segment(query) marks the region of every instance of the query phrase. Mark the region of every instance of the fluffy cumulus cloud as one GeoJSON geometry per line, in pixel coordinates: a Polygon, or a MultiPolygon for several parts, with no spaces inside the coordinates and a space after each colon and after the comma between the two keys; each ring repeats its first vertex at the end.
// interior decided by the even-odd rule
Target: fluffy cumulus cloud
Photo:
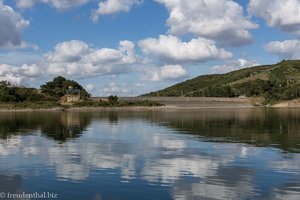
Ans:
{"type": "Polygon", "coordinates": [[[266,50],[271,53],[276,55],[283,59],[300,59],[300,40],[296,40],[286,40],[281,42],[277,41],[270,42],[269,44],[265,45],[266,50]]]}
{"type": "Polygon", "coordinates": [[[46,60],[50,62],[75,62],[79,61],[84,54],[88,53],[89,49],[88,45],[85,43],[81,41],[76,40],[72,40],[72,41],[63,42],[56,45],[53,52],[46,54],[46,60]]]}
{"type": "Polygon", "coordinates": [[[121,41],[118,49],[103,48],[95,49],[90,47],[85,43],[81,41],[76,40],[72,40],[57,44],[53,52],[46,54],[43,62],[46,67],[47,74],[56,75],[62,75],[76,77],[85,77],[97,75],[118,74],[124,73],[129,70],[129,66],[136,63],[138,59],[135,53],[135,46],[132,42],[128,41],[121,41]]]}
{"type": "Polygon", "coordinates": [[[115,95],[117,94],[123,96],[130,96],[130,89],[129,85],[125,83],[121,84],[118,84],[114,82],[111,82],[106,85],[98,90],[99,95],[102,96],[106,96],[115,95]]]}
{"type": "MultiPolygon", "coordinates": [[[[72,78],[85,78],[104,75],[115,75],[127,73],[131,71],[133,66],[141,62],[139,57],[135,54],[135,45],[129,41],[120,41],[119,47],[115,49],[109,48],[93,48],[84,42],[76,40],[72,40],[59,43],[55,46],[54,50],[41,56],[38,60],[35,57],[33,64],[6,64],[0,63],[0,81],[6,80],[16,85],[20,85],[31,86],[32,83],[39,83],[50,77],[52,77],[60,75],[72,78]]],[[[91,92],[95,90],[94,85],[89,84],[85,87],[91,92]]]]}
{"type": "Polygon", "coordinates": [[[21,40],[21,33],[25,28],[29,26],[30,22],[26,20],[18,13],[11,7],[4,4],[2,0],[0,0],[0,47],[8,48],[12,48],[16,47],[26,48],[27,44],[21,40]]]}
{"type": "Polygon", "coordinates": [[[284,31],[297,34],[300,35],[300,1],[298,0],[273,0],[272,2],[264,0],[250,0],[249,5],[249,11],[255,16],[263,18],[267,23],[270,27],[278,26],[284,31]]]}
{"type": "Polygon", "coordinates": [[[157,68],[145,68],[143,71],[144,77],[142,78],[148,81],[152,81],[157,82],[157,81],[174,80],[181,80],[186,77],[187,77],[187,71],[180,65],[165,65],[165,66],[157,68]]]}
{"type": "Polygon", "coordinates": [[[104,1],[100,1],[98,5],[99,7],[98,9],[94,11],[92,15],[92,19],[95,21],[98,20],[99,15],[107,15],[116,13],[121,12],[128,12],[133,6],[141,4],[144,1],[142,0],[106,0],[104,1]]]}
{"type": "Polygon", "coordinates": [[[27,65],[25,64],[20,67],[12,66],[13,65],[0,64],[0,81],[8,81],[15,85],[26,85],[30,84],[30,82],[34,81],[34,77],[37,77],[41,75],[41,71],[39,67],[36,65],[35,64],[31,65],[27,65]]]}
{"type": "Polygon", "coordinates": [[[30,8],[34,6],[34,4],[39,3],[43,3],[48,4],[59,10],[63,10],[68,9],[72,7],[76,7],[84,4],[90,1],[91,0],[17,0],[17,6],[24,9],[26,8],[30,8]]]}
{"type": "Polygon", "coordinates": [[[158,39],[154,38],[148,38],[140,41],[139,45],[142,51],[146,54],[156,56],[160,59],[166,61],[173,62],[204,62],[209,60],[220,59],[226,59],[232,57],[232,53],[228,52],[221,48],[218,48],[213,41],[201,38],[193,39],[188,42],[184,42],[178,38],[174,36],[170,35],[160,35],[158,39]]]}
{"type": "Polygon", "coordinates": [[[252,37],[249,31],[250,29],[254,29],[258,27],[258,25],[250,21],[248,17],[244,15],[243,7],[231,0],[157,0],[156,1],[166,6],[170,14],[167,23],[170,27],[169,32],[176,35],[181,35],[191,33],[203,37],[215,40],[222,45],[237,46],[247,44],[252,41],[252,37]]]}
{"type": "Polygon", "coordinates": [[[95,87],[94,84],[90,84],[92,83],[89,84],[88,83],[85,87],[87,91],[91,93],[91,91],[92,93],[95,87]]]}
{"type": "Polygon", "coordinates": [[[120,83],[113,81],[103,85],[94,86],[93,91],[97,96],[108,96],[112,95],[125,96],[129,97],[130,96],[136,96],[139,94],[145,93],[144,88],[145,90],[146,85],[143,83],[138,82],[134,83],[124,82],[120,83]]]}
{"type": "Polygon", "coordinates": [[[211,72],[215,74],[226,73],[232,71],[241,69],[251,67],[261,65],[258,62],[254,61],[250,61],[243,59],[240,59],[236,60],[232,60],[228,61],[223,65],[218,65],[214,66],[211,68],[211,72]]]}

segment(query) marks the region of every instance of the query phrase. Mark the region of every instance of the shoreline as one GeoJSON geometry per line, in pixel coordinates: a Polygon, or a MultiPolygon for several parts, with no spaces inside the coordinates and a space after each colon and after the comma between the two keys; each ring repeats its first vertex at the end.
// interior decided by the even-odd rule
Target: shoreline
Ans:
{"type": "Polygon", "coordinates": [[[54,107],[56,108],[31,109],[25,108],[27,109],[0,109],[0,113],[26,112],[96,112],[105,111],[103,112],[110,111],[186,111],[193,110],[218,109],[222,110],[231,109],[261,109],[266,108],[287,109],[300,108],[300,106],[290,107],[292,106],[284,106],[287,104],[279,104],[281,105],[269,106],[224,106],[220,107],[216,106],[204,107],[187,107],[169,106],[171,105],[163,106],[158,106],[152,107],[142,106],[120,107],[80,107],[68,108],[54,107]]]}
{"type": "MultiPolygon", "coordinates": [[[[68,108],[57,106],[59,107],[45,108],[0,108],[0,113],[9,112],[81,112],[88,111],[86,112],[113,111],[166,111],[189,110],[217,109],[233,109],[266,108],[300,108],[300,99],[296,99],[288,101],[282,101],[278,102],[273,105],[262,105],[262,99],[258,98],[197,98],[199,97],[193,98],[171,97],[166,97],[164,98],[151,98],[147,100],[154,101],[164,104],[163,106],[143,106],[105,107],[66,107],[68,108]]],[[[137,101],[142,99],[138,97],[136,98],[130,98],[131,101],[137,101]]],[[[123,100],[128,100],[128,98],[123,98],[123,100]]]]}

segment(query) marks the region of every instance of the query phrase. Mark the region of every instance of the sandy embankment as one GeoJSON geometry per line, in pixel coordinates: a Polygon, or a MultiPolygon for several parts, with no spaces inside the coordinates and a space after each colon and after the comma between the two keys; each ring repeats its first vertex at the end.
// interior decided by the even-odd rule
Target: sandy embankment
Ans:
{"type": "Polygon", "coordinates": [[[296,100],[283,101],[279,103],[277,103],[273,105],[272,106],[272,107],[279,108],[289,108],[287,107],[295,108],[299,108],[300,106],[300,99],[294,99],[296,100]]]}
{"type": "Polygon", "coordinates": [[[262,106],[263,99],[257,98],[223,98],[201,97],[126,97],[122,97],[121,96],[120,101],[142,101],[146,100],[158,102],[164,104],[166,107],[171,108],[185,109],[202,108],[240,108],[249,107],[262,106]]]}

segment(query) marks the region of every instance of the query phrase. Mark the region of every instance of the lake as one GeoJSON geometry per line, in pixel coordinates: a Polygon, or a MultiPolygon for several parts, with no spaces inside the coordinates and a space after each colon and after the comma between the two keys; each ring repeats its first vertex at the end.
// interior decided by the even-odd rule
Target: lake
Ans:
{"type": "Polygon", "coordinates": [[[37,195],[46,195],[47,199],[80,200],[152,200],[229,199],[281,199],[296,200],[300,199],[300,109],[275,109],[254,108],[250,109],[214,109],[166,111],[150,111],[61,112],[42,112],[0,113],[0,199],[12,199],[12,195],[32,195],[30,199],[37,199],[37,195]]]}

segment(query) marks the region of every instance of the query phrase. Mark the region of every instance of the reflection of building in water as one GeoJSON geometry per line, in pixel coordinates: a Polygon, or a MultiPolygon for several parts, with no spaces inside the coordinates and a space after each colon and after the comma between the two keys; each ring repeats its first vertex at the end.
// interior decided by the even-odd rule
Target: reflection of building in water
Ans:
{"type": "Polygon", "coordinates": [[[80,116],[79,117],[78,113],[70,112],[63,112],[65,113],[61,113],[60,117],[61,121],[62,124],[68,127],[75,126],[79,126],[81,125],[80,116]]]}
{"type": "Polygon", "coordinates": [[[78,113],[69,112],[71,113],[62,113],[60,117],[62,126],[65,126],[68,131],[68,133],[67,137],[70,138],[74,138],[75,135],[80,131],[81,123],[78,113]]]}
{"type": "Polygon", "coordinates": [[[71,138],[75,138],[79,137],[84,129],[90,122],[90,118],[88,115],[84,115],[80,113],[74,112],[61,112],[63,113],[58,113],[53,115],[53,117],[49,118],[48,122],[43,124],[42,127],[42,133],[56,140],[64,141],[71,138]]]}

